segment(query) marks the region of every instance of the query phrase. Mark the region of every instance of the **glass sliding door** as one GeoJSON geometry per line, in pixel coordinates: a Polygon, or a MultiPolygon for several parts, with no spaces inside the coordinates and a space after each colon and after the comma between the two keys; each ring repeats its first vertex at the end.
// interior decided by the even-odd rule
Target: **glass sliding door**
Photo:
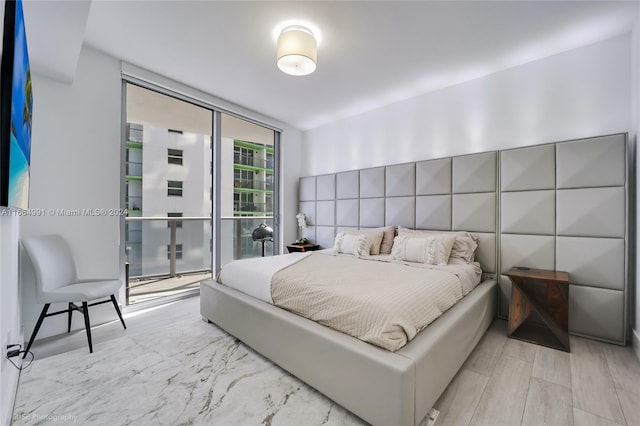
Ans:
{"type": "Polygon", "coordinates": [[[211,110],[138,86],[126,83],[125,202],[128,214],[125,220],[126,256],[128,268],[127,305],[143,302],[166,296],[173,296],[199,291],[199,282],[212,276],[212,252],[213,248],[212,225],[212,140],[213,114],[211,110]]]}
{"type": "Polygon", "coordinates": [[[220,267],[232,260],[237,259],[277,254],[278,168],[279,132],[222,112],[220,116],[219,174],[219,255],[218,260],[220,267]]]}

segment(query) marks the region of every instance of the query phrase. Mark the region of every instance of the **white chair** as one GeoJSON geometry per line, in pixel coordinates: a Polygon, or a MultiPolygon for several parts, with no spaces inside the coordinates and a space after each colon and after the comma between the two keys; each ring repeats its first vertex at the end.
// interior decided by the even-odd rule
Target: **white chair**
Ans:
{"type": "Polygon", "coordinates": [[[38,332],[45,317],[68,313],[68,332],[70,332],[72,314],[73,310],[82,311],[90,352],[93,353],[88,307],[104,303],[112,302],[123,326],[127,329],[114,294],[123,285],[119,279],[78,279],[76,268],[69,245],[63,238],[57,235],[42,236],[26,238],[21,241],[34,266],[36,275],[36,296],[38,303],[45,303],[25,351],[26,356],[38,332]],[[68,303],[68,309],[52,313],[47,313],[51,303],[62,303],[68,303]],[[88,301],[94,300],[108,296],[109,299],[89,304],[88,301]],[[81,307],[72,302],[83,302],[81,307]]]}

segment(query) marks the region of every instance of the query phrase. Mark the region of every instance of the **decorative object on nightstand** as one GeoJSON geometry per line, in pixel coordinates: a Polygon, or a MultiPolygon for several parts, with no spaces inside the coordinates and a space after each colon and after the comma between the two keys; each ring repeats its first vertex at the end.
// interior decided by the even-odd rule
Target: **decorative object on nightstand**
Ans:
{"type": "Polygon", "coordinates": [[[307,238],[303,237],[303,228],[306,228],[307,224],[306,219],[306,214],[301,212],[299,212],[296,216],[297,221],[298,225],[298,233],[297,238],[295,242],[297,244],[303,244],[308,242],[307,238]]]}
{"type": "Polygon", "coordinates": [[[508,335],[513,338],[550,347],[568,352],[570,352],[570,345],[568,333],[568,316],[569,276],[567,272],[559,271],[532,269],[524,267],[513,267],[506,274],[513,282],[508,324],[508,335]],[[534,322],[530,320],[536,316],[542,321],[534,322]]]}

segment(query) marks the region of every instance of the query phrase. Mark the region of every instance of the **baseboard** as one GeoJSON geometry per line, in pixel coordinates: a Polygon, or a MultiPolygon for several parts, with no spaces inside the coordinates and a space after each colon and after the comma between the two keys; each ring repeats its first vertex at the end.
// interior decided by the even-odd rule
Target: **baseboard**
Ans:
{"type": "Polygon", "coordinates": [[[638,359],[640,360],[640,335],[639,335],[637,330],[632,329],[632,338],[631,336],[632,341],[631,343],[632,349],[638,359]]]}

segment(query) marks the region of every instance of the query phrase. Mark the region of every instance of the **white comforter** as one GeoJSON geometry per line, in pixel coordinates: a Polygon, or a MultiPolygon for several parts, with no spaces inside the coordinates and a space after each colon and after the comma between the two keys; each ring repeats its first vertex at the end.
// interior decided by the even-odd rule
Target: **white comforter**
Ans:
{"type": "MultiPolygon", "coordinates": [[[[225,285],[273,305],[271,294],[271,283],[273,275],[280,270],[293,264],[313,253],[337,256],[349,256],[351,255],[336,254],[330,249],[319,251],[301,253],[299,252],[275,256],[236,260],[225,265],[219,275],[217,281],[225,285]]],[[[390,255],[381,255],[362,258],[372,261],[401,263],[413,267],[439,270],[455,274],[460,279],[464,296],[479,284],[482,271],[478,262],[468,264],[463,262],[457,263],[451,263],[445,266],[438,266],[396,261],[392,259],[390,255]]]]}

